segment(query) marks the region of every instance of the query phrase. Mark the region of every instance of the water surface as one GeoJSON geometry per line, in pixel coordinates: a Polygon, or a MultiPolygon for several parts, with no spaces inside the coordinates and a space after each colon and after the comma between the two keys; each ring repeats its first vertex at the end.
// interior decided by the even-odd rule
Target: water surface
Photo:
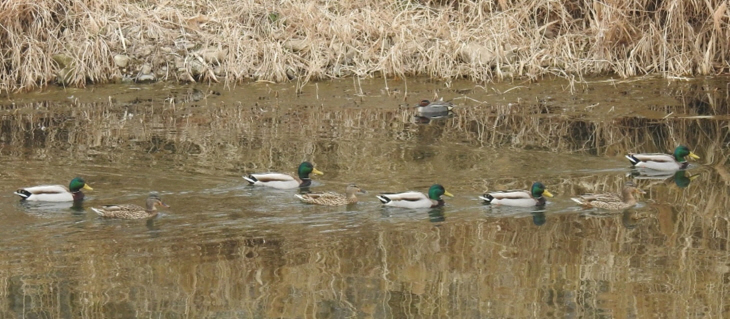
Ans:
{"type": "Polygon", "coordinates": [[[582,84],[551,81],[480,86],[465,82],[444,83],[415,79],[406,82],[377,80],[310,83],[298,92],[295,84],[254,83],[233,87],[146,85],[115,85],[76,89],[49,88],[41,92],[5,98],[0,104],[0,220],[0,317],[50,318],[107,317],[222,318],[354,318],[653,317],[721,317],[730,315],[726,302],[730,285],[728,201],[728,94],[725,77],[684,81],[645,79],[620,82],[598,79],[582,84]],[[369,192],[357,205],[343,207],[321,207],[299,203],[292,192],[247,186],[242,174],[267,171],[293,172],[302,160],[312,161],[325,175],[316,177],[312,191],[342,191],[353,181],[369,192]],[[625,152],[666,152],[683,143],[703,157],[682,175],[632,176],[625,152]],[[94,188],[81,205],[21,203],[13,191],[19,187],[50,183],[65,183],[80,175],[94,188]],[[555,196],[544,209],[514,209],[484,206],[476,197],[488,190],[527,188],[534,181],[542,181],[555,196]],[[617,191],[629,179],[648,192],[634,209],[613,213],[578,208],[569,198],[587,192],[617,191]],[[441,183],[454,195],[443,209],[413,210],[382,208],[374,194],[408,190],[426,191],[432,183],[441,183]],[[89,208],[112,203],[143,203],[149,191],[157,191],[171,207],[152,220],[121,221],[100,219],[89,208]],[[414,118],[413,104],[440,96],[457,104],[453,116],[427,122],[414,118]]]}

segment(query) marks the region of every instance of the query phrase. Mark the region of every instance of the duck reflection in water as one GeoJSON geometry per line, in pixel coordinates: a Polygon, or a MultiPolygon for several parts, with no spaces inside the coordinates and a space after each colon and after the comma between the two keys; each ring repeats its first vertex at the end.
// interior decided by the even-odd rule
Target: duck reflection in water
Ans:
{"type": "Polygon", "coordinates": [[[74,214],[85,214],[85,211],[83,205],[83,201],[74,201],[73,204],[70,209],[72,210],[74,214]]]}
{"type": "Polygon", "coordinates": [[[384,206],[382,206],[381,216],[385,218],[390,218],[395,215],[406,214],[409,216],[416,216],[420,220],[424,216],[423,213],[425,213],[429,221],[433,223],[437,223],[442,222],[446,220],[445,211],[443,206],[427,209],[429,210],[424,209],[414,210],[402,208],[395,208],[384,206]]]}
{"type": "Polygon", "coordinates": [[[630,230],[636,228],[642,224],[642,222],[650,217],[650,213],[646,211],[637,210],[633,208],[629,208],[619,213],[615,213],[603,211],[602,212],[596,211],[585,211],[581,213],[581,216],[587,218],[613,218],[615,219],[620,218],[620,222],[623,227],[630,230]]]}
{"type": "Polygon", "coordinates": [[[532,212],[532,217],[534,225],[539,226],[541,226],[545,224],[546,222],[546,215],[544,211],[534,211],[536,212],[532,212]]]}
{"type": "Polygon", "coordinates": [[[670,181],[673,180],[675,184],[676,185],[680,188],[685,188],[689,186],[690,182],[700,176],[698,175],[700,174],[695,174],[693,175],[688,172],[684,170],[682,170],[675,172],[675,173],[672,178],[671,178],[666,181],[670,181]]]}
{"type": "Polygon", "coordinates": [[[412,123],[417,124],[427,124],[431,123],[432,120],[437,120],[449,118],[453,118],[454,117],[453,113],[447,113],[440,116],[431,117],[427,117],[416,115],[414,115],[412,119],[412,123]]]}
{"type": "Polygon", "coordinates": [[[649,217],[645,213],[639,212],[633,209],[627,209],[622,213],[622,217],[621,221],[623,226],[628,229],[633,229],[639,226],[643,220],[647,219],[649,217]]]}
{"type": "Polygon", "coordinates": [[[84,201],[64,202],[52,202],[30,201],[21,200],[17,203],[22,207],[29,213],[33,214],[66,213],[70,210],[72,214],[77,215],[85,215],[86,213],[83,205],[84,201]]]}
{"type": "Polygon", "coordinates": [[[429,218],[429,221],[432,222],[436,223],[437,222],[441,222],[445,221],[445,213],[443,207],[438,207],[440,208],[436,208],[429,210],[428,214],[429,218]]]}
{"type": "Polygon", "coordinates": [[[690,183],[701,174],[692,174],[685,170],[680,170],[673,172],[665,172],[649,170],[634,170],[628,175],[637,180],[647,180],[652,181],[649,186],[662,183],[670,185],[673,184],[680,188],[684,188],[688,187],[690,183]]]}

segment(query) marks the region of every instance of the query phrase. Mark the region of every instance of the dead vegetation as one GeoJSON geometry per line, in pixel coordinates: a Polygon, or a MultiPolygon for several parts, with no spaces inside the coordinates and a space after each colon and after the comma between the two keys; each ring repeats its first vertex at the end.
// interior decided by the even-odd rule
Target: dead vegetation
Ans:
{"type": "Polygon", "coordinates": [[[351,76],[375,76],[399,77],[422,75],[443,79],[466,78],[479,82],[515,78],[533,79],[548,75],[577,78],[590,74],[609,73],[624,77],[646,74],[661,74],[667,76],[702,75],[726,72],[729,66],[730,42],[727,1],[652,1],[646,0],[598,2],[531,0],[485,2],[472,0],[452,1],[282,1],[277,3],[245,1],[129,1],[40,1],[19,0],[0,2],[0,91],[24,91],[54,83],[72,86],[119,81],[191,81],[237,83],[245,81],[284,81],[294,79],[302,82],[351,76]]]}

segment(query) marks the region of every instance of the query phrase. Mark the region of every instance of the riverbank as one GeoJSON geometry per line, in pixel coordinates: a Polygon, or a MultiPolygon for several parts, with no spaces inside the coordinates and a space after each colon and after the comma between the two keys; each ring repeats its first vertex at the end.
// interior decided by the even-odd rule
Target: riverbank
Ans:
{"type": "Polygon", "coordinates": [[[713,0],[705,2],[665,1],[656,6],[656,1],[618,1],[614,3],[536,0],[484,3],[477,1],[283,1],[275,3],[258,3],[250,1],[132,1],[4,1],[0,6],[0,53],[4,62],[0,64],[0,95],[12,91],[25,91],[55,83],[70,86],[83,86],[89,83],[134,81],[221,82],[233,84],[249,81],[308,81],[354,76],[385,76],[389,77],[426,76],[442,79],[466,78],[478,82],[519,78],[534,79],[551,75],[572,78],[598,74],[613,74],[622,77],[650,74],[670,76],[694,76],[727,72],[730,67],[730,40],[727,1],[713,0]]]}

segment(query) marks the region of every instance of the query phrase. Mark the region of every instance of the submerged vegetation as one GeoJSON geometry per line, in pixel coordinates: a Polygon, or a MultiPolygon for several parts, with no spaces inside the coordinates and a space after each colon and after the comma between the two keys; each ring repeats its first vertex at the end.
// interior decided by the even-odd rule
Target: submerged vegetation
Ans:
{"type": "Polygon", "coordinates": [[[728,71],[730,51],[729,9],[725,0],[692,1],[674,0],[582,1],[520,0],[478,1],[474,0],[430,1],[387,0],[339,1],[306,1],[298,0],[273,2],[243,1],[139,1],[20,0],[0,2],[0,92],[31,90],[54,82],[69,86],[130,80],[143,81],[222,82],[231,85],[245,81],[306,81],[353,76],[381,75],[388,77],[423,75],[444,79],[467,78],[478,82],[515,78],[532,79],[547,75],[574,78],[589,74],[615,74],[622,77],[649,74],[670,76],[715,74],[728,71]]]}

